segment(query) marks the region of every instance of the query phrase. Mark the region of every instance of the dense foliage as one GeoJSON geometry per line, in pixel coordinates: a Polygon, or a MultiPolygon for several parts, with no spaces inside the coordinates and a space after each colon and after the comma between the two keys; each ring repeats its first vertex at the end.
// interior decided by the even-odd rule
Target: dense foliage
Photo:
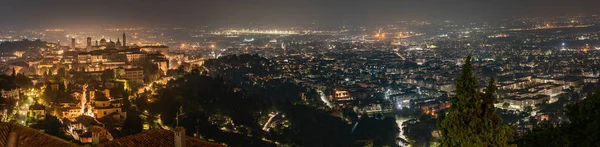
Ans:
{"type": "Polygon", "coordinates": [[[23,39],[25,40],[10,42],[4,42],[0,43],[0,52],[8,52],[21,51],[25,51],[31,49],[36,49],[44,47],[46,47],[46,42],[39,40],[29,41],[31,40],[23,39]]]}
{"type": "Polygon", "coordinates": [[[24,75],[20,73],[18,74],[14,73],[14,69],[13,71],[13,74],[9,75],[3,75],[5,74],[0,75],[0,88],[6,90],[10,90],[16,88],[20,88],[27,89],[32,87],[33,85],[31,79],[24,75]]]}
{"type": "Polygon", "coordinates": [[[403,129],[405,135],[413,141],[412,143],[415,145],[419,146],[421,145],[426,147],[431,145],[431,142],[434,141],[433,139],[432,131],[436,130],[435,125],[436,127],[436,120],[433,118],[429,116],[424,115],[416,119],[415,119],[405,122],[405,126],[403,129]]]}
{"type": "Polygon", "coordinates": [[[568,105],[565,112],[570,122],[559,124],[548,122],[542,122],[540,126],[535,128],[531,131],[524,135],[519,137],[519,139],[515,142],[520,146],[568,146],[572,147],[589,146],[597,146],[600,142],[600,123],[600,100],[600,92],[595,92],[583,100],[573,104],[568,105]]]}
{"type": "Polygon", "coordinates": [[[300,145],[333,146],[348,145],[350,126],[341,119],[318,111],[312,107],[300,104],[299,93],[305,91],[298,87],[283,86],[283,83],[270,83],[281,85],[270,87],[266,90],[250,92],[235,89],[232,85],[228,84],[221,79],[202,75],[194,72],[169,82],[164,89],[160,90],[158,100],[151,104],[150,113],[160,114],[163,122],[172,126],[178,125],[186,128],[188,135],[192,136],[196,135],[204,138],[226,143],[236,146],[253,146],[266,144],[259,139],[263,137],[274,138],[282,138],[279,141],[300,145]],[[289,120],[292,127],[284,128],[272,134],[263,131],[260,122],[271,112],[282,112],[289,120]],[[316,138],[328,140],[313,140],[316,138]],[[179,118],[177,114],[183,114],[179,118]],[[175,117],[180,119],[178,123],[175,117]]]}
{"type": "Polygon", "coordinates": [[[502,119],[496,114],[496,110],[493,105],[496,101],[496,88],[492,77],[491,80],[483,93],[478,91],[477,79],[472,74],[471,56],[465,60],[461,75],[458,79],[456,86],[456,95],[450,98],[451,105],[447,114],[439,116],[438,123],[438,127],[443,135],[442,140],[442,146],[509,146],[509,142],[514,134],[512,129],[506,125],[501,125],[502,119]]]}
{"type": "MultiPolygon", "coordinates": [[[[43,94],[41,98],[44,101],[52,104],[63,103],[71,102],[72,103],[76,103],[78,102],[72,95],[68,93],[65,85],[62,81],[58,83],[51,83],[47,85],[43,91],[43,94]]],[[[97,95],[100,96],[105,96],[103,95],[97,95]]]]}
{"type": "Polygon", "coordinates": [[[277,67],[272,65],[275,64],[268,59],[255,55],[244,54],[242,55],[231,55],[222,57],[215,59],[207,60],[203,65],[211,76],[219,76],[224,78],[229,81],[233,82],[236,84],[243,84],[240,82],[248,82],[247,77],[260,77],[264,78],[277,76],[281,73],[277,67]]]}
{"type": "Polygon", "coordinates": [[[394,146],[397,144],[396,137],[399,132],[395,117],[389,116],[381,118],[370,117],[366,116],[362,116],[357,123],[353,133],[354,138],[355,136],[355,140],[373,140],[373,146],[394,146]]]}
{"type": "Polygon", "coordinates": [[[363,117],[357,122],[350,122],[342,117],[338,117],[321,102],[315,89],[301,85],[289,80],[272,78],[278,71],[269,60],[255,55],[232,55],[210,60],[205,63],[206,68],[199,68],[168,82],[163,88],[159,88],[157,96],[145,96],[147,98],[156,97],[156,100],[148,105],[148,110],[151,115],[159,115],[163,124],[167,126],[183,126],[186,130],[187,135],[227,144],[231,146],[273,146],[277,145],[290,146],[354,146],[357,140],[373,140],[374,144],[380,146],[394,146],[398,128],[393,117],[363,117]],[[267,122],[272,119],[271,123],[267,122]]]}

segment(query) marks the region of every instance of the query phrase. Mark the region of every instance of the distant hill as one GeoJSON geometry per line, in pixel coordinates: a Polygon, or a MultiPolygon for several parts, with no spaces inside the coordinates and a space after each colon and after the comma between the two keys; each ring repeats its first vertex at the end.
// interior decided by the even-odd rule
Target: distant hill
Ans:
{"type": "Polygon", "coordinates": [[[37,48],[46,47],[46,41],[36,40],[33,41],[25,39],[24,40],[18,41],[8,42],[4,42],[0,43],[0,52],[2,52],[7,53],[5,52],[11,53],[15,51],[24,51],[37,48]]]}

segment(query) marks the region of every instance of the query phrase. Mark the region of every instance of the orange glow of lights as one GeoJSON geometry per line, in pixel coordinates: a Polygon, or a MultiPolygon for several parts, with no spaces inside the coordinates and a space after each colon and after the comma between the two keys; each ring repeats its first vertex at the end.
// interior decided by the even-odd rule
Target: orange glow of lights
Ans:
{"type": "Polygon", "coordinates": [[[582,49],[583,52],[587,52],[588,51],[590,47],[589,48],[589,44],[585,44],[587,45],[582,49]]]}

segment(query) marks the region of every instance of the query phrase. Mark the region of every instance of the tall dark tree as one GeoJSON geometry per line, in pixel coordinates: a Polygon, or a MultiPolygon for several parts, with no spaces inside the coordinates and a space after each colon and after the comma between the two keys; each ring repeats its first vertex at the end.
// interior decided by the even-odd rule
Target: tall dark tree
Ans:
{"type": "Polygon", "coordinates": [[[484,91],[481,107],[483,111],[481,112],[483,124],[483,128],[488,129],[483,131],[482,134],[483,141],[490,145],[496,145],[505,146],[508,142],[512,140],[513,133],[513,129],[506,125],[501,125],[502,119],[496,112],[496,108],[495,108],[494,104],[498,102],[497,94],[497,88],[495,84],[495,80],[492,76],[489,81],[488,85],[484,91]]]}
{"type": "Polygon", "coordinates": [[[501,120],[497,115],[493,106],[496,97],[495,95],[496,89],[493,78],[483,94],[478,91],[477,79],[472,74],[471,56],[468,56],[463,66],[461,76],[458,78],[456,86],[456,95],[450,98],[451,106],[448,113],[440,115],[438,121],[438,127],[442,133],[442,146],[507,146],[513,135],[512,129],[506,125],[500,126],[501,120]]]}
{"type": "MultiPolygon", "coordinates": [[[[360,120],[354,129],[353,135],[356,139],[365,140],[373,140],[374,146],[392,146],[396,145],[396,137],[399,132],[398,124],[395,122],[395,118],[391,117],[386,117],[382,119],[371,117],[366,116],[362,116],[360,120]]],[[[422,133],[431,133],[431,131],[427,132],[422,133]]]]}
{"type": "Polygon", "coordinates": [[[132,104],[130,98],[129,100],[130,94],[129,95],[130,91],[124,90],[122,93],[123,101],[123,105],[122,107],[124,111],[126,111],[135,110],[131,108],[132,104]]]}
{"type": "Polygon", "coordinates": [[[58,119],[58,118],[52,115],[48,114],[46,114],[45,119],[43,122],[44,126],[44,133],[45,133],[61,138],[65,139],[69,138],[65,131],[61,128],[63,128],[61,123],[58,119]]]}
{"type": "Polygon", "coordinates": [[[26,89],[32,87],[33,85],[33,84],[32,80],[23,74],[22,73],[18,73],[15,78],[15,81],[14,82],[18,87],[26,89]]]}
{"type": "Polygon", "coordinates": [[[67,73],[65,68],[64,67],[60,67],[62,68],[59,68],[57,72],[57,76],[64,78],[66,77],[66,73],[67,73]]]}
{"type": "Polygon", "coordinates": [[[104,72],[103,70],[101,77],[104,82],[112,80],[115,78],[115,75],[113,70],[105,70],[104,72]]]}
{"type": "Polygon", "coordinates": [[[423,115],[417,119],[410,120],[404,123],[405,127],[403,129],[405,134],[407,138],[411,140],[413,142],[409,142],[414,146],[421,146],[428,147],[432,141],[433,139],[432,131],[435,130],[435,125],[436,121],[435,118],[428,116],[423,115]]]}
{"type": "Polygon", "coordinates": [[[128,112],[127,115],[127,117],[124,122],[123,127],[123,134],[124,136],[133,135],[139,133],[141,133],[143,130],[143,120],[139,115],[138,113],[132,112],[128,112]]]}
{"type": "Polygon", "coordinates": [[[42,95],[42,100],[44,100],[46,102],[54,102],[56,99],[56,91],[53,91],[50,85],[46,85],[44,89],[42,95]]]}
{"type": "Polygon", "coordinates": [[[59,93],[66,92],[66,87],[64,83],[63,82],[59,82],[58,85],[58,87],[59,93]]]}

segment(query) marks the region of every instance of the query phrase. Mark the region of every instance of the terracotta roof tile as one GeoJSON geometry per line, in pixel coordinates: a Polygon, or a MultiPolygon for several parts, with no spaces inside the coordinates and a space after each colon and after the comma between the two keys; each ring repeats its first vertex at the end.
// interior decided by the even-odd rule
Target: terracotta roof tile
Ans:
{"type": "Polygon", "coordinates": [[[80,145],[70,142],[61,139],[41,132],[27,127],[16,124],[10,123],[0,123],[0,146],[7,146],[8,139],[11,132],[16,132],[19,136],[18,142],[18,146],[23,147],[42,147],[46,146],[59,147],[76,147],[80,145]]]}
{"type": "MultiPolygon", "coordinates": [[[[162,130],[156,130],[145,132],[138,134],[117,139],[97,145],[97,147],[151,147],[174,146],[174,132],[167,130],[160,129],[162,130]]],[[[186,146],[191,147],[224,147],[224,145],[213,143],[196,138],[191,137],[187,136],[186,139],[186,146]]]]}
{"type": "MultiPolygon", "coordinates": [[[[53,147],[72,147],[83,146],[78,144],[66,141],[61,139],[27,127],[11,123],[0,123],[0,147],[7,146],[9,134],[14,131],[19,134],[18,146],[23,147],[44,147],[48,146],[53,147]]],[[[159,147],[174,146],[174,133],[171,131],[162,129],[158,130],[149,131],[130,136],[125,137],[102,143],[94,146],[95,147],[159,147]]],[[[196,138],[187,136],[186,139],[186,146],[191,147],[226,147],[224,145],[213,143],[196,138]]]]}

